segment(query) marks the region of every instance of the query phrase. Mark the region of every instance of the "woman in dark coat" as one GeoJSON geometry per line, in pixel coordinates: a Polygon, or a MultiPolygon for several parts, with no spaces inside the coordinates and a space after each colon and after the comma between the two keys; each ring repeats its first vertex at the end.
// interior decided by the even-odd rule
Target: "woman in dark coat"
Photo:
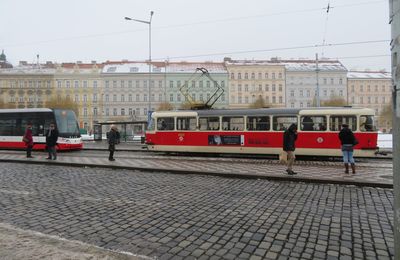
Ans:
{"type": "Polygon", "coordinates": [[[349,173],[349,162],[350,164],[352,169],[352,173],[354,174],[356,173],[355,168],[355,162],[353,156],[353,148],[357,143],[357,141],[353,133],[349,127],[348,124],[342,124],[342,128],[340,132],[339,133],[339,138],[341,142],[341,148],[343,155],[343,160],[345,168],[345,173],[349,173]]]}
{"type": "Polygon", "coordinates": [[[297,139],[297,125],[293,123],[290,126],[284,133],[283,136],[283,149],[287,154],[287,170],[286,170],[289,175],[290,175],[298,174],[292,170],[292,166],[294,162],[295,158],[295,153],[294,155],[295,147],[295,143],[297,139]]]}
{"type": "Polygon", "coordinates": [[[46,159],[52,160],[51,159],[55,160],[57,159],[56,146],[59,134],[57,129],[55,128],[55,124],[53,123],[51,123],[49,129],[46,133],[46,144],[48,152],[48,156],[46,159]]]}

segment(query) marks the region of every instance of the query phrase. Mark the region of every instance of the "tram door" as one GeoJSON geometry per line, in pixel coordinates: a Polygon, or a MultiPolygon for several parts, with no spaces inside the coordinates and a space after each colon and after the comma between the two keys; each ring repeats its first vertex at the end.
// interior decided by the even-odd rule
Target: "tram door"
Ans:
{"type": "Polygon", "coordinates": [[[94,124],[93,127],[94,133],[93,131],[94,136],[94,140],[97,141],[101,141],[102,139],[102,126],[99,124],[94,124]]]}

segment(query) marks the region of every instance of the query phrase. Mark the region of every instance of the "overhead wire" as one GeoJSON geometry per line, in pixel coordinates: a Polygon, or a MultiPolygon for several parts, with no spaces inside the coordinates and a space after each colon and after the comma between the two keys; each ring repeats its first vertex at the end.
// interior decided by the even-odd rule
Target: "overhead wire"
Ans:
{"type": "Polygon", "coordinates": [[[390,40],[371,40],[369,41],[359,41],[347,42],[337,43],[323,44],[325,45],[319,44],[315,44],[299,46],[282,47],[276,48],[265,49],[255,50],[251,50],[237,51],[227,52],[213,53],[193,55],[179,56],[167,57],[153,58],[153,60],[159,60],[161,61],[169,59],[197,58],[200,57],[218,56],[236,54],[254,53],[269,52],[276,51],[293,50],[304,49],[324,47],[342,46],[351,45],[367,44],[380,43],[390,42],[390,40]]]}
{"type": "MultiPolygon", "coordinates": [[[[223,19],[218,19],[189,23],[152,27],[152,30],[162,30],[174,28],[185,27],[197,25],[208,24],[212,24],[231,21],[244,20],[258,18],[273,16],[299,13],[319,11],[323,10],[327,10],[328,7],[322,7],[320,8],[315,8],[299,10],[270,13],[250,16],[234,17],[227,18],[223,19]]],[[[77,36],[63,37],[59,38],[28,42],[23,43],[7,44],[2,44],[3,47],[14,47],[32,45],[42,44],[54,42],[81,39],[112,36],[113,35],[117,35],[126,34],[134,32],[147,31],[147,29],[139,29],[135,30],[127,30],[114,32],[110,32],[94,34],[90,34],[77,36]]],[[[372,0],[374,1],[369,1],[350,4],[345,4],[341,5],[331,6],[328,8],[343,8],[357,6],[373,4],[387,2],[383,0],[372,0]]]]}

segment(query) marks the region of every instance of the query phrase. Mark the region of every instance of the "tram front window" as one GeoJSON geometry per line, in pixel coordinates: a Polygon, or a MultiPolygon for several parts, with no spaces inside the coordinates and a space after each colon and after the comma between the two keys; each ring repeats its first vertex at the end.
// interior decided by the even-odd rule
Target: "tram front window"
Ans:
{"type": "Polygon", "coordinates": [[[57,127],[61,137],[77,136],[80,137],[80,134],[77,120],[74,112],[71,110],[54,109],[55,118],[56,118],[57,127]]]}

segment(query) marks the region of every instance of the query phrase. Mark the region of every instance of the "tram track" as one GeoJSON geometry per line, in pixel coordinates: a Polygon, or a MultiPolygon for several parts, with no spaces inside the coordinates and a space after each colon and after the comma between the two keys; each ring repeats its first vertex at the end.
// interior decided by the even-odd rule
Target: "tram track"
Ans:
{"type": "MultiPolygon", "coordinates": [[[[148,151],[139,153],[139,151],[133,152],[124,150],[118,151],[118,149],[114,156],[118,159],[131,159],[167,161],[182,161],[183,158],[187,162],[216,162],[236,164],[250,164],[254,165],[259,164],[282,164],[275,156],[266,157],[256,156],[230,156],[228,155],[218,156],[186,154],[170,154],[148,151]]],[[[295,163],[298,165],[307,166],[341,166],[342,164],[340,158],[331,159],[321,158],[314,159],[312,158],[298,158],[295,163]]],[[[59,157],[67,157],[74,158],[78,157],[95,158],[106,158],[108,155],[108,151],[104,149],[99,150],[88,150],[63,152],[59,153],[59,157]]],[[[358,167],[387,168],[391,168],[393,167],[391,159],[382,160],[382,159],[358,158],[356,159],[358,167]]],[[[13,154],[17,155],[23,153],[23,151],[11,150],[0,150],[0,153],[13,154]]],[[[38,152],[37,153],[44,157],[48,154],[44,152],[38,152]]]]}

